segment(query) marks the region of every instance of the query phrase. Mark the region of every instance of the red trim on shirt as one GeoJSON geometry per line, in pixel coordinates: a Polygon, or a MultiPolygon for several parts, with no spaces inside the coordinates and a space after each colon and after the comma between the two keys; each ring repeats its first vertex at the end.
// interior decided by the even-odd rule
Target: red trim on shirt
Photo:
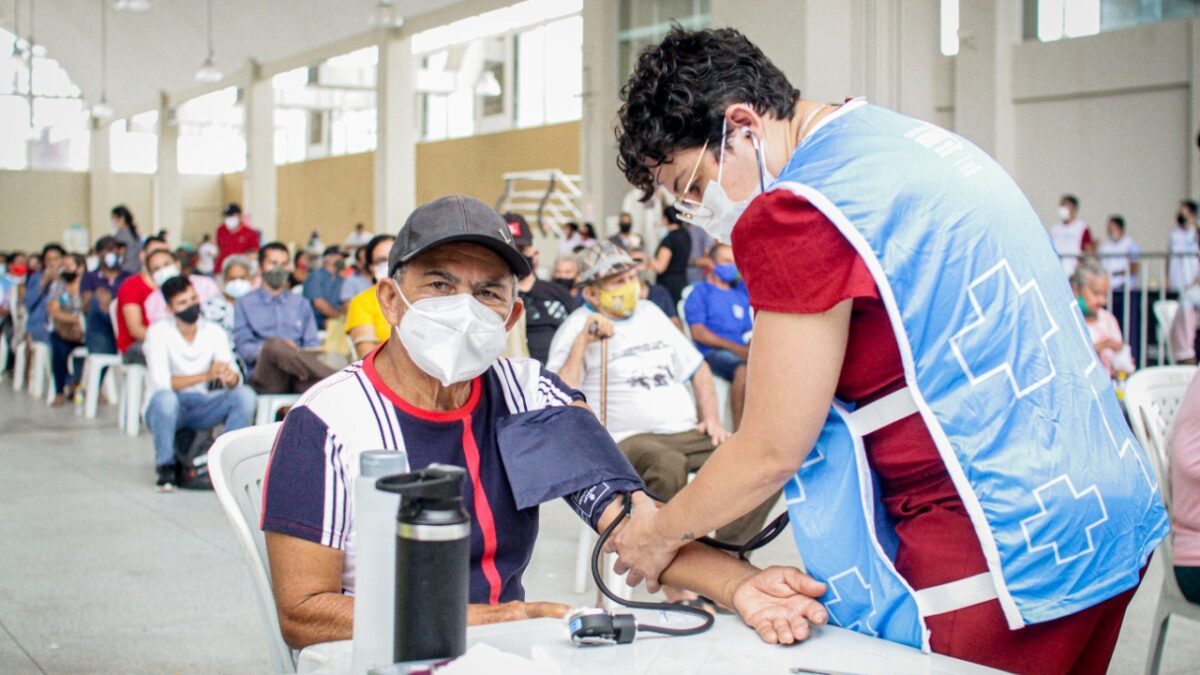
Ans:
{"type": "Polygon", "coordinates": [[[481,376],[474,378],[471,383],[471,393],[463,406],[457,409],[448,411],[433,411],[420,408],[406,401],[383,381],[374,364],[375,357],[389,341],[385,341],[369,353],[363,360],[363,371],[374,387],[404,412],[421,419],[437,422],[446,422],[462,420],[469,420],[472,413],[481,398],[481,376]]]}
{"type": "Polygon", "coordinates": [[[474,436],[470,417],[462,419],[463,429],[463,446],[466,463],[472,481],[475,514],[479,523],[483,541],[483,550],[481,560],[481,568],[489,586],[489,604],[498,604],[501,591],[502,584],[495,560],[497,545],[497,532],[495,522],[487,495],[482,484],[480,476],[480,454],[474,436]]]}

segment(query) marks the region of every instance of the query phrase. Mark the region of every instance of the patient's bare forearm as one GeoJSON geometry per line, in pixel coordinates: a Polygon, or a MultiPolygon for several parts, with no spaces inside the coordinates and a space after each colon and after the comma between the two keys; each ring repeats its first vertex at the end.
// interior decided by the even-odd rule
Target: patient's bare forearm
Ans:
{"type": "Polygon", "coordinates": [[[308,597],[286,611],[280,611],[281,629],[285,640],[294,650],[318,643],[352,639],[353,634],[354,598],[340,593],[326,592],[308,597]]]}

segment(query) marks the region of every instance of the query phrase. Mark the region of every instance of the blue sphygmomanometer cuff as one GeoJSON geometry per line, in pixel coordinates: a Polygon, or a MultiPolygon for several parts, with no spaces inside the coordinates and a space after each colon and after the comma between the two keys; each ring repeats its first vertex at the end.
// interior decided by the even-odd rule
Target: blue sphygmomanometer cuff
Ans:
{"type": "Polygon", "coordinates": [[[589,410],[575,406],[561,406],[507,416],[498,421],[497,441],[511,491],[518,509],[525,509],[561,497],[594,529],[605,507],[619,494],[645,488],[643,482],[605,429],[589,410]]]}

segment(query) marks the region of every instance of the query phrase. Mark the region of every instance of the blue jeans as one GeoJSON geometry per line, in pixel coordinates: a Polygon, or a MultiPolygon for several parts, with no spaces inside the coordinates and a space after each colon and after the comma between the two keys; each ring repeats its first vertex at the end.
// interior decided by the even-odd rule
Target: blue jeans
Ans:
{"type": "Polygon", "coordinates": [[[704,357],[710,368],[715,375],[727,381],[732,382],[738,367],[743,366],[746,362],[732,352],[724,349],[713,349],[707,353],[704,357]]]}
{"type": "Polygon", "coordinates": [[[51,332],[48,337],[51,350],[51,367],[54,383],[55,393],[60,395],[65,393],[65,388],[69,385],[78,385],[83,368],[84,360],[78,357],[74,359],[74,364],[69,364],[70,354],[74,349],[83,346],[83,343],[70,342],[63,339],[55,332],[51,332]]]}
{"type": "Polygon", "coordinates": [[[174,442],[176,432],[185,428],[201,432],[223,423],[225,432],[249,426],[254,418],[256,407],[256,394],[249,386],[241,385],[233,389],[204,392],[163,390],[156,392],[151,399],[145,415],[147,425],[152,432],[155,449],[155,464],[161,466],[175,463],[174,442]]]}

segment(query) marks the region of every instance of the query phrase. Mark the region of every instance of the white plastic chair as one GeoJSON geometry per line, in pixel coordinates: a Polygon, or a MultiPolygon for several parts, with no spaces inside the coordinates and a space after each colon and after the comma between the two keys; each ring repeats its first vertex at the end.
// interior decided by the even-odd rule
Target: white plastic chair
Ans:
{"type": "MultiPolygon", "coordinates": [[[[115,383],[116,374],[121,365],[121,356],[117,354],[89,354],[85,360],[84,371],[84,396],[85,418],[90,419],[95,418],[97,414],[99,394],[103,382],[115,383]],[[109,378],[103,378],[107,371],[109,378]]],[[[109,401],[113,400],[112,387],[110,383],[109,391],[109,401]]]]}
{"type": "Polygon", "coordinates": [[[24,390],[26,382],[27,370],[27,359],[26,342],[23,340],[15,344],[13,376],[12,390],[15,392],[20,392],[24,390]]]}
{"type": "Polygon", "coordinates": [[[148,372],[146,367],[138,364],[122,364],[122,384],[119,399],[119,428],[131,437],[137,437],[140,433],[142,413],[149,391],[148,382],[148,372]]]}
{"type": "Polygon", "coordinates": [[[223,434],[215,441],[208,454],[211,478],[216,496],[233,529],[254,583],[258,608],[266,630],[268,649],[273,673],[296,673],[294,654],[283,639],[272,589],[264,535],[258,526],[261,513],[262,488],[271,449],[280,424],[251,427],[223,434]]]}
{"type": "Polygon", "coordinates": [[[2,380],[5,366],[7,365],[10,352],[10,346],[7,334],[0,333],[0,380],[2,380]]]}
{"type": "Polygon", "coordinates": [[[48,389],[53,390],[50,357],[50,349],[47,342],[30,341],[32,355],[29,364],[29,377],[28,394],[35,399],[41,399],[48,389]]]}
{"type": "Polygon", "coordinates": [[[1170,353],[1169,331],[1179,309],[1179,302],[1174,300],[1158,300],[1153,303],[1152,308],[1157,324],[1156,339],[1159,346],[1167,351],[1167,361],[1175,363],[1174,355],[1170,353]]]}
{"type": "MultiPolygon", "coordinates": [[[[1127,382],[1124,395],[1132,430],[1145,449],[1152,464],[1169,512],[1171,506],[1169,437],[1174,420],[1186,391],[1197,370],[1195,366],[1168,366],[1143,369],[1131,375],[1127,382]]],[[[1168,536],[1159,546],[1154,556],[1162,570],[1162,584],[1156,609],[1146,667],[1146,673],[1158,673],[1169,622],[1172,615],[1179,614],[1194,620],[1200,620],[1200,606],[1185,599],[1175,578],[1172,545],[1172,536],[1168,536]]]]}
{"type": "Polygon", "coordinates": [[[275,422],[275,415],[282,408],[294,405],[299,399],[301,395],[295,394],[278,394],[276,395],[258,395],[257,400],[255,420],[255,425],[263,425],[275,422]]]}

